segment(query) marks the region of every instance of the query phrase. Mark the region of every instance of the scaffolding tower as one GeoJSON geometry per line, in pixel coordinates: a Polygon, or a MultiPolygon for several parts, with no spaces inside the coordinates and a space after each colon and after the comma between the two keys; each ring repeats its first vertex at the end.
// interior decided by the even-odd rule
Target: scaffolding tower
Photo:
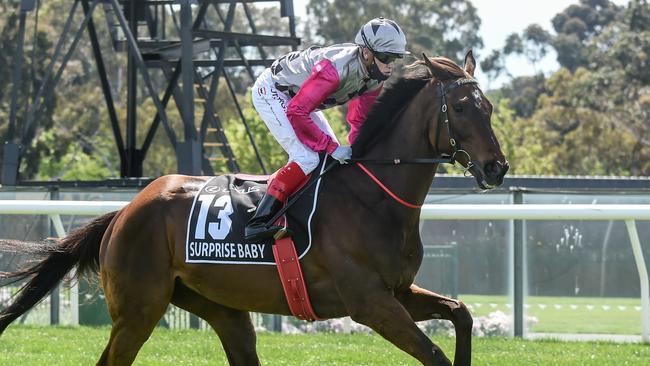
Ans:
{"type": "Polygon", "coordinates": [[[269,67],[273,60],[268,57],[279,46],[296,50],[301,41],[296,36],[293,0],[74,0],[42,83],[34,95],[22,128],[17,128],[16,116],[18,87],[22,80],[23,45],[26,17],[38,7],[38,0],[22,0],[21,4],[16,52],[13,67],[13,83],[8,138],[4,146],[1,185],[16,185],[20,183],[19,173],[22,147],[30,144],[28,132],[38,126],[38,118],[56,86],[81,37],[85,34],[89,37],[120,163],[120,175],[124,178],[143,177],[143,162],[161,124],[176,153],[178,173],[194,175],[213,175],[216,168],[226,166],[230,172],[239,172],[239,166],[224,132],[218,106],[214,106],[220,80],[224,80],[239,116],[245,127],[262,171],[266,170],[236,96],[228,68],[244,68],[251,79],[255,79],[254,67],[259,66],[269,67]],[[127,77],[126,129],[122,131],[105,63],[106,57],[101,49],[95,21],[102,13],[110,34],[114,53],[123,52],[128,54],[127,77]],[[286,36],[259,35],[249,4],[253,3],[279,3],[281,16],[288,18],[289,29],[286,36]],[[137,115],[138,73],[156,108],[156,116],[141,116],[137,115]],[[179,111],[183,127],[183,132],[175,131],[168,119],[165,109],[172,97],[179,111]],[[232,32],[237,7],[243,8],[250,33],[232,32]],[[64,55],[63,45],[79,12],[84,17],[64,55]],[[165,78],[165,90],[156,90],[152,78],[152,70],[161,70],[165,78]],[[138,123],[149,124],[142,144],[137,146],[138,123]]]}

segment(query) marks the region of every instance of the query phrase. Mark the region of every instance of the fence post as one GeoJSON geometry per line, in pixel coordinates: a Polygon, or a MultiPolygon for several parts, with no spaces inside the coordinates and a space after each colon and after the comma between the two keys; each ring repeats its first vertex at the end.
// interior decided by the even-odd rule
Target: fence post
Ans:
{"type": "Polygon", "coordinates": [[[641,316],[642,338],[643,343],[650,343],[650,287],[648,279],[648,273],[646,267],[642,249],[636,227],[635,220],[625,220],[633,251],[635,261],[640,279],[641,303],[641,316]]]}
{"type": "Polygon", "coordinates": [[[195,314],[190,313],[189,322],[190,328],[193,329],[199,329],[200,327],[200,322],[198,316],[194,315],[195,314]]]}
{"type": "MultiPolygon", "coordinates": [[[[52,291],[50,295],[50,325],[58,325],[60,322],[60,285],[57,285],[52,291]]],[[[52,220],[48,221],[49,227],[49,237],[56,237],[61,236],[57,232],[61,230],[62,228],[57,227],[57,223],[52,220]]],[[[59,200],[59,192],[57,188],[53,188],[50,194],[50,200],[59,200]]]]}
{"type": "Polygon", "coordinates": [[[452,275],[451,282],[452,282],[451,286],[452,298],[458,299],[459,295],[458,275],[459,271],[459,254],[457,242],[454,241],[450,243],[451,268],[452,275]]]}
{"type": "MultiPolygon", "coordinates": [[[[513,221],[513,299],[513,325],[515,337],[523,337],[524,333],[523,318],[524,320],[524,257],[525,243],[524,220],[517,219],[513,221]]],[[[513,204],[523,204],[523,193],[521,189],[517,188],[511,188],[513,195],[513,204]]]]}

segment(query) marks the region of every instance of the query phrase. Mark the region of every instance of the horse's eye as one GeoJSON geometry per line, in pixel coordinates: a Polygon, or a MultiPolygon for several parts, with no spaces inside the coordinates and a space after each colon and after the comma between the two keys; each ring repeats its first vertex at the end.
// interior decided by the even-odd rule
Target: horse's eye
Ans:
{"type": "Polygon", "coordinates": [[[463,105],[467,103],[469,99],[467,96],[465,96],[460,99],[456,103],[452,105],[452,107],[455,111],[459,113],[463,112],[463,105]]]}

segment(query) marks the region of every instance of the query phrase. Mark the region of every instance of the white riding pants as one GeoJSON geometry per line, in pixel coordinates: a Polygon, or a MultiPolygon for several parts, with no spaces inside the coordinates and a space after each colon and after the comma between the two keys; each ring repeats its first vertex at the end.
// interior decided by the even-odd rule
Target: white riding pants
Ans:
{"type": "MultiPolygon", "coordinates": [[[[253,87],[252,94],[252,101],[255,108],[266,125],[272,134],[289,156],[289,162],[294,161],[299,165],[305,174],[309,174],[318,166],[319,160],[319,154],[315,152],[300,142],[286,114],[287,108],[290,98],[286,95],[276,89],[272,77],[271,71],[267,68],[257,79],[253,87]]],[[[310,113],[310,116],[316,125],[323,131],[332,137],[333,141],[338,141],[333,131],[321,110],[310,113]]]]}

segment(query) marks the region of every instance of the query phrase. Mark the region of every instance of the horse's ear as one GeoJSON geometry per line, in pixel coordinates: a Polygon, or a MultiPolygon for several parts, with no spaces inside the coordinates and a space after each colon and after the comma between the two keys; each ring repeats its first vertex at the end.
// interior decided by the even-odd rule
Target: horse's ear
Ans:
{"type": "Polygon", "coordinates": [[[423,59],[424,62],[430,71],[433,78],[437,79],[441,79],[443,80],[448,77],[448,73],[440,68],[441,67],[436,67],[431,61],[431,60],[426,54],[422,53],[423,59]]]}
{"type": "Polygon", "coordinates": [[[464,64],[464,68],[467,73],[473,77],[476,65],[476,62],[471,49],[466,53],[464,64]]]}

